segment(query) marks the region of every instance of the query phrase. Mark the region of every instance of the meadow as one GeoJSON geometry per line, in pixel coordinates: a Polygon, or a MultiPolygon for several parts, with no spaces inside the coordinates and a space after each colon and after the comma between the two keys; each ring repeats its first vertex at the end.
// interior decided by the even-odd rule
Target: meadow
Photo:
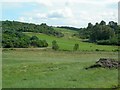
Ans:
{"type": "Polygon", "coordinates": [[[2,84],[3,88],[111,88],[117,85],[118,85],[118,70],[116,69],[101,68],[97,68],[86,70],[85,68],[90,66],[92,65],[101,58],[112,58],[118,60],[118,52],[117,54],[118,47],[116,46],[102,45],[98,45],[94,43],[82,42],[82,40],[74,36],[71,36],[77,31],[65,30],[67,29],[53,28],[60,31],[66,36],[62,37],[63,38],[58,38],[54,36],[42,34],[43,33],[24,32],[26,35],[31,36],[37,36],[39,39],[47,41],[49,45],[48,48],[23,48],[3,49],[2,55],[3,75],[2,84]],[[53,39],[54,40],[56,40],[60,48],[57,52],[51,49],[53,39]],[[73,48],[76,43],[80,44],[79,45],[79,50],[77,51],[73,51],[73,48]]]}
{"type": "Polygon", "coordinates": [[[44,49],[39,49],[35,48],[37,49],[4,49],[3,52],[2,56],[3,60],[3,80],[2,82],[3,88],[111,88],[116,85],[118,84],[118,70],[116,69],[100,68],[96,68],[87,70],[84,68],[94,64],[100,58],[111,58],[118,59],[118,55],[117,52],[83,52],[77,51],[79,52],[67,51],[56,51],[44,49]]]}
{"type": "Polygon", "coordinates": [[[70,51],[74,49],[73,48],[76,43],[79,44],[79,51],[97,51],[95,50],[100,51],[116,51],[118,50],[118,46],[106,45],[98,45],[94,43],[83,42],[82,39],[80,39],[74,36],[71,36],[76,33],[77,33],[76,31],[68,30],[69,29],[54,28],[54,29],[59,31],[63,33],[64,33],[64,37],[60,38],[49,35],[47,35],[40,33],[27,32],[23,32],[27,35],[30,36],[36,36],[40,39],[42,40],[46,40],[47,41],[49,45],[48,47],[51,47],[52,45],[52,41],[55,40],[56,40],[59,46],[60,50],[66,50],[70,51]]]}

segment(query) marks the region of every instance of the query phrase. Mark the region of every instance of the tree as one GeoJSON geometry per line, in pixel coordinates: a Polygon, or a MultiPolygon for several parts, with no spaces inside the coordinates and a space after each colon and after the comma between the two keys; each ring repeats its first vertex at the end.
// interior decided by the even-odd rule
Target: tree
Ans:
{"type": "Polygon", "coordinates": [[[95,26],[94,26],[93,30],[90,36],[90,41],[95,42],[99,40],[105,40],[109,39],[114,36],[115,33],[114,33],[113,29],[108,26],[105,26],[97,25],[95,26]]]}
{"type": "Polygon", "coordinates": [[[33,36],[29,39],[32,40],[39,40],[37,36],[33,36]]]}
{"type": "Polygon", "coordinates": [[[79,44],[75,44],[73,48],[74,51],[77,51],[79,48],[79,44]]]}
{"type": "Polygon", "coordinates": [[[106,22],[102,20],[100,23],[100,25],[106,25],[106,22]]]}
{"type": "Polygon", "coordinates": [[[45,40],[43,40],[43,43],[44,47],[47,47],[48,45],[47,41],[45,40]]]}
{"type": "Polygon", "coordinates": [[[52,41],[52,49],[54,50],[58,50],[59,48],[59,47],[56,41],[54,41],[56,40],[52,41]]]}
{"type": "Polygon", "coordinates": [[[94,26],[90,23],[88,23],[88,25],[87,29],[90,29],[94,26]]]}

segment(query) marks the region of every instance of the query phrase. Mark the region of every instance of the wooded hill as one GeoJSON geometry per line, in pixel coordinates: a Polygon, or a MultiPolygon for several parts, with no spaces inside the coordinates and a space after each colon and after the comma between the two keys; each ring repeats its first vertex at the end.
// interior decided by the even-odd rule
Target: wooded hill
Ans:
{"type": "Polygon", "coordinates": [[[88,23],[88,26],[85,28],[78,28],[66,26],[60,26],[62,27],[57,26],[60,28],[69,29],[69,30],[78,31],[78,33],[73,35],[74,36],[76,36],[82,39],[87,39],[87,42],[90,42],[102,45],[120,45],[120,25],[117,24],[117,22],[111,21],[107,24],[106,23],[106,22],[102,20],[100,23],[96,23],[94,26],[92,23],[88,23]]]}
{"type": "MultiPolygon", "coordinates": [[[[2,33],[3,31],[2,40],[2,47],[7,48],[20,48],[37,47],[46,47],[48,46],[48,42],[47,44],[46,40],[39,40],[39,38],[35,36],[30,37],[23,33],[24,32],[30,32],[41,33],[54,36],[59,38],[64,36],[65,35],[58,30],[53,30],[55,29],[51,26],[46,25],[48,24],[43,23],[39,25],[37,24],[27,23],[15,21],[10,21],[6,20],[8,21],[1,21],[2,23],[2,33]]],[[[63,27],[58,27],[61,28],[65,28],[67,30],[74,30],[78,32],[79,33],[75,34],[73,35],[79,37],[79,38],[84,40],[84,39],[90,42],[102,45],[120,45],[120,27],[116,22],[110,21],[107,25],[105,21],[101,21],[100,23],[97,23],[94,25],[90,23],[87,24],[89,25],[85,28],[77,28],[65,26],[63,27]]]]}
{"type": "Polygon", "coordinates": [[[64,36],[61,32],[57,31],[56,31],[51,27],[53,26],[49,26],[45,23],[39,24],[41,25],[31,23],[27,23],[15,21],[10,21],[6,20],[8,21],[2,21],[2,26],[3,30],[13,30],[21,32],[30,32],[43,33],[48,35],[52,35],[58,37],[63,37],[64,36]]]}
{"type": "Polygon", "coordinates": [[[52,35],[56,37],[62,37],[64,36],[61,32],[57,31],[55,31],[52,27],[47,25],[44,23],[43,23],[40,25],[33,24],[29,23],[26,23],[14,21],[2,21],[2,34],[3,32],[2,39],[2,47],[7,48],[20,48],[35,47],[46,47],[48,46],[48,42],[47,44],[46,40],[40,40],[35,36],[30,37],[24,34],[23,32],[30,32],[43,33],[48,35],[52,35]]]}

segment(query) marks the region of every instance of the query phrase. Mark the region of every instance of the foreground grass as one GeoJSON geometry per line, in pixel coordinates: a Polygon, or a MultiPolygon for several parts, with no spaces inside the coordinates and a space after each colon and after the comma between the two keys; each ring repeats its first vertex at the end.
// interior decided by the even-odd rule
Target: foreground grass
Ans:
{"type": "Polygon", "coordinates": [[[117,59],[117,53],[109,52],[67,52],[59,51],[61,52],[55,51],[51,51],[35,49],[27,50],[29,49],[19,49],[17,50],[13,50],[3,51],[3,88],[49,88],[110,88],[114,85],[117,85],[118,73],[119,72],[115,69],[108,69],[100,68],[96,69],[86,70],[84,68],[89,66],[95,63],[98,59],[102,57],[109,58],[113,58],[117,59]]]}

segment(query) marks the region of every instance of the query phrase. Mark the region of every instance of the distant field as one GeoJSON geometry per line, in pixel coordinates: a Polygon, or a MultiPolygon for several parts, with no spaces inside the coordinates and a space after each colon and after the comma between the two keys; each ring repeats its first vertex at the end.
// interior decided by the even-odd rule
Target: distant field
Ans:
{"type": "Polygon", "coordinates": [[[65,36],[61,38],[53,37],[55,36],[50,36],[40,33],[32,33],[28,32],[27,34],[27,32],[25,33],[29,36],[37,35],[35,36],[39,37],[39,39],[45,40],[49,43],[49,47],[51,47],[51,44],[53,40],[56,40],[61,50],[73,50],[74,44],[77,43],[79,44],[79,50],[82,51],[95,51],[96,49],[102,51],[115,51],[119,48],[117,46],[113,46],[103,45],[97,45],[93,43],[82,42],[81,40],[76,37],[72,37],[73,33],[76,33],[76,31],[67,30],[58,28],[55,29],[58,30],[64,33],[65,36]]]}
{"type": "Polygon", "coordinates": [[[110,88],[118,84],[118,71],[115,69],[106,69],[102,68],[86,70],[84,68],[89,66],[95,63],[98,59],[103,57],[106,58],[112,58],[117,59],[118,57],[117,53],[113,52],[78,52],[56,51],[36,49],[18,49],[16,50],[5,50],[4,49],[2,59],[3,57],[3,88],[47,88],[45,87],[54,88],[101,88],[110,88]]]}

